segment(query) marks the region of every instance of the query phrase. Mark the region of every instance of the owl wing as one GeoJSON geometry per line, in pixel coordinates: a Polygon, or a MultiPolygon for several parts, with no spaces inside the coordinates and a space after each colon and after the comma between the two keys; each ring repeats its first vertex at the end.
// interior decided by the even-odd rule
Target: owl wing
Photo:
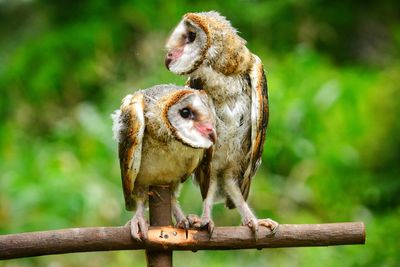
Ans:
{"type": "Polygon", "coordinates": [[[198,167],[196,169],[194,173],[194,178],[197,184],[199,185],[201,193],[203,200],[207,197],[207,193],[209,188],[211,172],[211,164],[213,153],[213,146],[209,147],[211,148],[206,149],[202,160],[198,167]]]}
{"type": "Polygon", "coordinates": [[[134,95],[129,95],[124,99],[120,110],[121,112],[119,118],[119,131],[118,135],[119,143],[119,154],[120,164],[122,183],[126,208],[128,210],[133,210],[136,204],[133,195],[134,184],[140,168],[142,147],[142,140],[145,127],[143,93],[137,93],[134,95]]]}
{"type": "MultiPolygon", "coordinates": [[[[211,176],[211,162],[213,157],[214,145],[209,148],[204,150],[203,158],[199,165],[196,169],[194,173],[194,178],[195,182],[199,185],[201,193],[203,200],[207,197],[207,194],[209,187],[211,176]]],[[[208,105],[213,114],[213,124],[216,125],[216,118],[217,116],[215,112],[215,108],[213,103],[210,98],[206,97],[205,99],[208,103],[208,105]]],[[[199,91],[203,87],[201,79],[195,79],[199,91]]],[[[193,80],[192,80],[189,78],[186,85],[193,86],[193,80]]],[[[191,87],[194,88],[196,87],[191,87]]]]}
{"type": "Polygon", "coordinates": [[[268,98],[267,82],[261,61],[258,57],[254,55],[255,59],[255,62],[249,73],[251,88],[251,142],[249,163],[244,171],[243,179],[239,182],[242,194],[245,200],[248,198],[251,181],[261,163],[261,161],[269,115],[268,98]]]}

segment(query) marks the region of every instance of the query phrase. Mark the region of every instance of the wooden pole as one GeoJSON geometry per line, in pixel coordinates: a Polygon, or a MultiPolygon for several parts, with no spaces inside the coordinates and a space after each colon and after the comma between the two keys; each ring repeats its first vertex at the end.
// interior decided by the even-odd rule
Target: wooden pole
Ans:
{"type": "Polygon", "coordinates": [[[257,241],[249,228],[245,226],[233,227],[215,227],[211,240],[206,231],[189,230],[188,240],[184,230],[170,227],[150,227],[147,242],[134,241],[131,236],[129,226],[121,227],[102,227],[76,228],[15,234],[0,235],[0,260],[36,256],[80,252],[147,249],[188,250],[220,250],[266,248],[328,246],[356,244],[364,244],[366,239],[365,226],[363,222],[348,222],[344,223],[314,224],[281,224],[275,235],[266,237],[268,230],[261,226],[257,241]]]}
{"type": "MultiPolygon", "coordinates": [[[[150,226],[172,226],[171,209],[171,190],[170,186],[149,186],[149,206],[150,226]]],[[[146,249],[147,267],[172,267],[172,250],[164,250],[162,248],[158,249],[146,249]]],[[[162,231],[158,234],[158,238],[162,239],[166,239],[170,238],[166,232],[165,235],[162,231]]]]}

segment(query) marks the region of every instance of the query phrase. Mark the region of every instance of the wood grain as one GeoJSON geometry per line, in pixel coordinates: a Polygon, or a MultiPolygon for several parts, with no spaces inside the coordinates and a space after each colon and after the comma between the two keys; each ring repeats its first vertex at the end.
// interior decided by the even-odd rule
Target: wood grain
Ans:
{"type": "Polygon", "coordinates": [[[163,250],[220,250],[291,247],[322,246],[365,244],[365,225],[361,222],[347,222],[345,223],[311,224],[281,224],[274,236],[268,236],[269,230],[261,227],[256,240],[249,228],[244,226],[236,227],[216,227],[211,238],[206,231],[189,230],[189,235],[187,240],[184,230],[170,227],[150,227],[148,234],[149,238],[144,242],[137,242],[131,238],[129,226],[121,227],[105,227],[77,228],[38,232],[4,235],[0,235],[0,259],[8,259],[44,255],[96,251],[154,249],[163,250]]]}

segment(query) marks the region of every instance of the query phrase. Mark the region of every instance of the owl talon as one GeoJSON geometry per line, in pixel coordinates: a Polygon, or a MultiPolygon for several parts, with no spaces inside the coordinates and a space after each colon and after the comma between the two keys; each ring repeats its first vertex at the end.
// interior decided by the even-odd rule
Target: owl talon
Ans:
{"type": "Polygon", "coordinates": [[[205,217],[203,218],[201,218],[201,223],[199,228],[202,229],[207,229],[208,233],[209,233],[209,237],[211,238],[215,227],[214,223],[211,218],[205,217]]]}
{"type": "Polygon", "coordinates": [[[245,219],[242,223],[243,226],[248,226],[251,230],[255,236],[257,240],[258,227],[258,223],[256,218],[252,218],[250,219],[245,219]]]}
{"type": "Polygon", "coordinates": [[[265,219],[259,219],[258,221],[258,225],[263,226],[271,230],[270,231],[270,233],[266,235],[268,236],[271,236],[275,234],[277,231],[279,227],[279,223],[269,218],[265,219]]]}
{"type": "Polygon", "coordinates": [[[262,226],[267,228],[271,231],[265,236],[271,236],[275,234],[279,226],[279,223],[269,218],[265,219],[260,219],[252,218],[254,219],[249,219],[244,221],[243,224],[244,225],[248,226],[252,231],[255,236],[255,237],[257,241],[258,236],[257,235],[259,230],[259,226],[262,226]]]}
{"type": "Polygon", "coordinates": [[[147,239],[148,225],[148,224],[145,218],[141,215],[138,215],[136,213],[130,221],[131,231],[131,236],[137,241],[142,241],[146,239],[147,239]]]}
{"type": "Polygon", "coordinates": [[[207,229],[209,233],[211,239],[214,230],[215,228],[214,222],[210,219],[209,220],[207,223],[207,227],[208,225],[207,229]]]}
{"type": "Polygon", "coordinates": [[[187,217],[188,220],[191,227],[192,227],[199,230],[207,230],[211,239],[212,234],[214,230],[215,226],[214,222],[209,217],[205,217],[199,218],[197,215],[191,214],[190,213],[187,217]]]}
{"type": "Polygon", "coordinates": [[[178,222],[177,221],[176,227],[179,228],[184,229],[185,231],[186,240],[188,237],[188,232],[190,224],[188,219],[186,218],[185,218],[183,219],[178,222]]]}
{"type": "Polygon", "coordinates": [[[190,227],[197,228],[195,229],[200,229],[201,225],[201,220],[197,215],[193,214],[189,214],[188,216],[187,214],[187,219],[189,223],[190,227]]]}

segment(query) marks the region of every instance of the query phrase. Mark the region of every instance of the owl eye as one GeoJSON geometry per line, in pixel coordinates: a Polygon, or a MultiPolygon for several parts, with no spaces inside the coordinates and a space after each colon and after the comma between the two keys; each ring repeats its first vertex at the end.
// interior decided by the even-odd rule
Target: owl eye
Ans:
{"type": "Polygon", "coordinates": [[[196,39],[196,33],[194,32],[188,32],[187,41],[187,43],[191,43],[195,41],[194,40],[196,39]]]}
{"type": "Polygon", "coordinates": [[[181,117],[186,119],[192,116],[193,116],[193,114],[191,110],[187,108],[184,108],[180,110],[179,113],[181,117]]]}

